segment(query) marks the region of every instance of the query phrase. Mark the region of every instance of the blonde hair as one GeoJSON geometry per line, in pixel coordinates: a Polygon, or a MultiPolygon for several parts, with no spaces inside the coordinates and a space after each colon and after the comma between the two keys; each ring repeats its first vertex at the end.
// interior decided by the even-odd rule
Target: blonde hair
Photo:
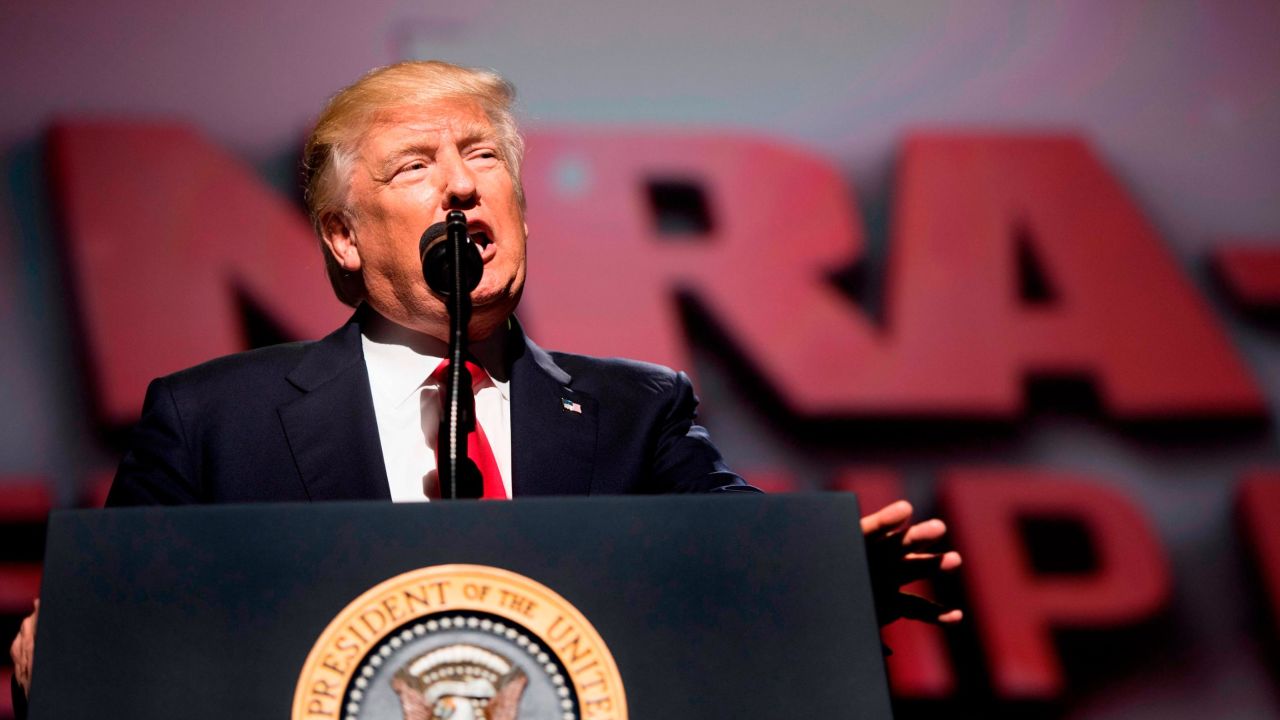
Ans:
{"type": "Polygon", "coordinates": [[[319,238],[329,279],[339,300],[353,307],[364,297],[363,279],[343,270],[324,244],[324,224],[326,216],[346,212],[349,175],[354,154],[361,137],[377,119],[379,114],[391,109],[462,98],[477,101],[496,132],[499,151],[512,179],[520,207],[525,205],[520,175],[524,146],[511,110],[516,88],[494,71],[463,67],[440,61],[407,61],[372,70],[329,100],[306,142],[302,165],[305,203],[313,226],[319,238]]]}

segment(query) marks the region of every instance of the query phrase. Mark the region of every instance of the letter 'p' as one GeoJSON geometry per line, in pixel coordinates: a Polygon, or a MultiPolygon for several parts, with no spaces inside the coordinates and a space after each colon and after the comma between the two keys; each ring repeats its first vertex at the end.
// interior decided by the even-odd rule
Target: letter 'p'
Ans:
{"type": "Polygon", "coordinates": [[[1052,641],[1052,629],[1103,628],[1135,623],[1156,614],[1169,598],[1171,581],[1166,559],[1157,538],[1140,511],[1118,491],[1077,476],[1043,470],[971,468],[949,472],[940,491],[957,547],[962,551],[975,624],[989,659],[993,689],[1005,698],[1046,699],[1060,695],[1064,688],[1063,670],[1052,641]],[[1036,572],[1020,527],[1025,520],[1052,520],[1073,522],[1084,529],[1097,560],[1089,572],[1055,573],[1036,572]]]}

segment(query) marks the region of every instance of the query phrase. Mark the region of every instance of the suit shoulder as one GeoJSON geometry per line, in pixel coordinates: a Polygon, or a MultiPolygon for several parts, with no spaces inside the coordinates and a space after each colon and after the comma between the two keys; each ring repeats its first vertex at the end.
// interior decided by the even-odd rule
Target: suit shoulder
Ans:
{"type": "Polygon", "coordinates": [[[297,365],[308,348],[314,343],[306,341],[275,345],[219,357],[163,377],[158,380],[172,388],[212,390],[225,385],[243,387],[265,378],[283,378],[297,365]]]}
{"type": "Polygon", "coordinates": [[[618,357],[598,357],[561,352],[549,352],[556,364],[574,378],[574,385],[584,384],[589,385],[605,384],[615,387],[620,384],[626,385],[656,393],[667,393],[678,383],[689,383],[685,374],[659,364],[618,357]]]}

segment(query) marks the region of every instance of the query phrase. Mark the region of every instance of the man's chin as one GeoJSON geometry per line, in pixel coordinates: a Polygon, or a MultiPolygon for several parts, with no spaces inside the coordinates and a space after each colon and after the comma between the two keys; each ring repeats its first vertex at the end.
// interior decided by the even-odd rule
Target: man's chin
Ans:
{"type": "Polygon", "coordinates": [[[511,304],[511,299],[509,295],[504,293],[494,294],[484,294],[472,293],[472,303],[473,313],[480,313],[501,312],[503,308],[511,304]]]}
{"type": "Polygon", "coordinates": [[[500,322],[505,321],[506,317],[513,313],[518,302],[518,297],[505,292],[489,295],[472,295],[472,318],[480,318],[492,322],[500,322]]]}
{"type": "Polygon", "coordinates": [[[498,287],[486,287],[482,285],[471,293],[473,312],[496,313],[508,314],[514,311],[520,296],[519,289],[506,285],[498,287]]]}

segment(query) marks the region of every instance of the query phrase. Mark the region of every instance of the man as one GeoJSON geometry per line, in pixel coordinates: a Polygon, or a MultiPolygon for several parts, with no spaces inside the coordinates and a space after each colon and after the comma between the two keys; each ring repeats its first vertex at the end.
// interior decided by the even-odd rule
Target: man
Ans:
{"type": "MultiPolygon", "coordinates": [[[[519,169],[524,149],[510,110],[514,89],[496,74],[436,62],[407,62],[373,71],[329,101],[305,147],[306,198],[335,293],[358,310],[347,324],[321,341],[272,347],[223,358],[152,382],[142,414],[107,501],[110,505],[346,499],[430,500],[439,496],[434,448],[440,413],[438,366],[447,349],[448,311],[423,280],[417,244],[423,231],[452,210],[464,211],[485,265],[468,330],[482,372],[475,386],[477,418],[488,449],[494,496],[755,491],[730,471],[695,418],[696,401],[686,375],[648,364],[545,352],[525,337],[513,315],[525,283],[527,231],[519,169]]],[[[876,574],[878,607],[883,623],[902,615],[938,622],[957,622],[960,614],[896,592],[902,583],[959,565],[959,555],[926,552],[946,531],[937,519],[911,526],[911,507],[901,501],[863,519],[876,574]]],[[[33,612],[12,645],[16,684],[29,687],[36,618],[33,612]]]]}

